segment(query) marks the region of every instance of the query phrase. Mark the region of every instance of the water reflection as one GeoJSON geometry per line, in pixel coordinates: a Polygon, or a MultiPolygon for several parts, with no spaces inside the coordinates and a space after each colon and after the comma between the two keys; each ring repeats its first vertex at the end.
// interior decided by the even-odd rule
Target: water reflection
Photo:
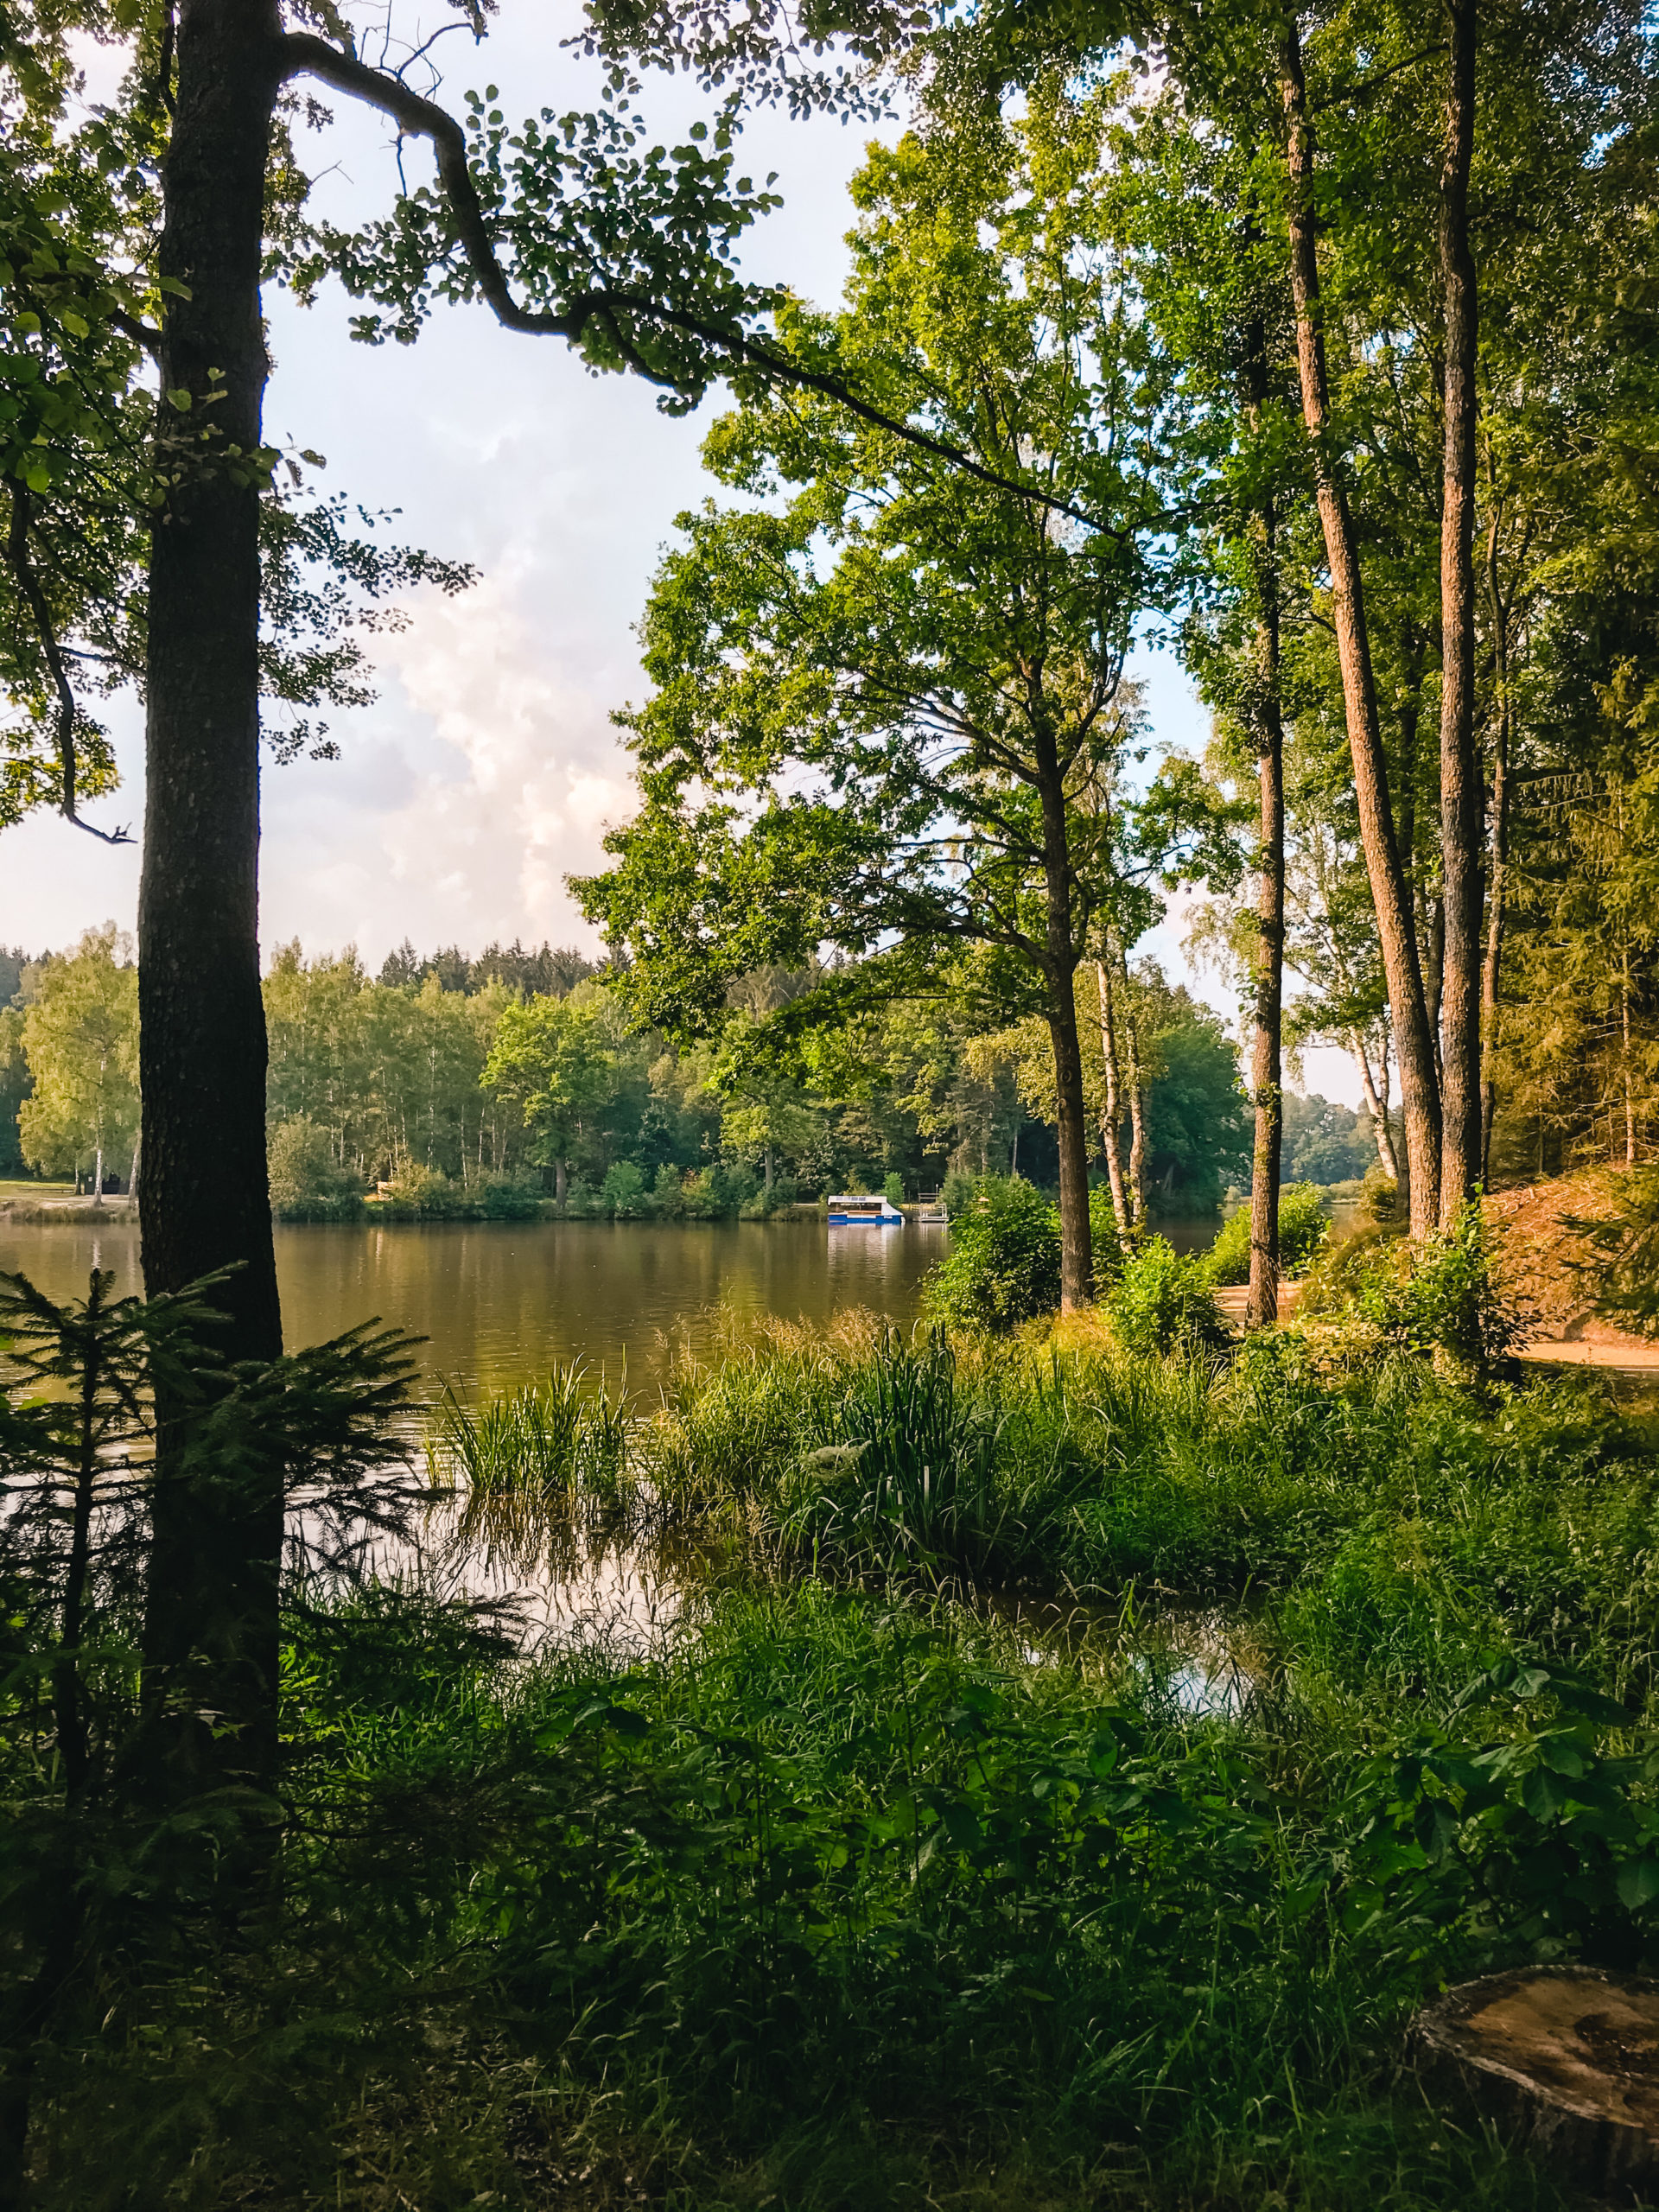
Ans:
{"type": "MultiPolygon", "coordinates": [[[[596,1223],[279,1226],[276,1239],[286,1333],[290,1346],[322,1340],[372,1315],[429,1339],[423,1358],[431,1373],[491,1391],[543,1377],[555,1362],[580,1357],[617,1377],[626,1362],[630,1388],[651,1389],[665,1378],[677,1345],[707,1352],[721,1338],[753,1333],[769,1317],[824,1323],[839,1308],[857,1305],[901,1322],[915,1317],[923,1274],[944,1253],[948,1231],[938,1227],[830,1232],[819,1223],[709,1224],[596,1223]]],[[[93,1264],[114,1269],[120,1294],[140,1287],[137,1230],[130,1225],[9,1227],[0,1222],[0,1268],[23,1271],[53,1298],[83,1294],[93,1264]]]]}

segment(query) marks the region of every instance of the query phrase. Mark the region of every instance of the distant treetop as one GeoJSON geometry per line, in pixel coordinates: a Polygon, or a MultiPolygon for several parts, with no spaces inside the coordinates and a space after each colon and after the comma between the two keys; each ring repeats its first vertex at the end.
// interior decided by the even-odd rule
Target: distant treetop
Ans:
{"type": "Polygon", "coordinates": [[[598,973],[600,965],[573,947],[554,948],[545,940],[538,950],[527,950],[517,938],[509,947],[493,942],[474,961],[455,946],[440,948],[429,956],[421,956],[407,937],[400,946],[388,955],[378,975],[382,986],[418,987],[428,975],[435,975],[442,989],[471,995],[498,981],[531,995],[564,996],[579,982],[598,973]]]}

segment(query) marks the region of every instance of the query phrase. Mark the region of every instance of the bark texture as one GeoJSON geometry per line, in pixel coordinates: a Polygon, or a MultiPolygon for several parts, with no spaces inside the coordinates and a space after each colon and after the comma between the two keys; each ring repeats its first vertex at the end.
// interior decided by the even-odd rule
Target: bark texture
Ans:
{"type": "Polygon", "coordinates": [[[1097,957],[1095,963],[1104,1078],[1104,1108],[1102,1135],[1116,1224],[1121,1235],[1127,1234],[1130,1225],[1121,1139],[1122,1105],[1113,987],[1108,963],[1097,957]]]}
{"type": "Polygon", "coordinates": [[[1482,1183],[1490,1186],[1491,1143],[1497,1096],[1494,1062],[1499,1042],[1499,986],[1506,915],[1509,802],[1510,706],[1507,611],[1497,569],[1496,524],[1488,537],[1488,575],[1492,607],[1497,707],[1490,812],[1491,861],[1487,896],[1485,944],[1481,972],[1481,1029],[1480,1172],[1482,1183]]]}
{"type": "Polygon", "coordinates": [[[1447,1226],[1481,1176],[1480,999],[1482,878],[1481,780],[1474,740],[1474,650],[1476,614],[1473,565],[1476,463],[1478,288],[1469,232],[1469,188],[1475,122],[1476,0],[1448,0],[1449,44],[1446,130],[1440,194],[1440,251],[1446,340],[1441,571],[1442,664],[1440,767],[1445,927],[1440,1018],[1443,1125],[1440,1201],[1441,1224],[1447,1226]]]}
{"type": "Polygon", "coordinates": [[[1421,1236],[1438,1223],[1441,1122],[1439,1090],[1414,930],[1390,806],[1356,534],[1331,440],[1328,379],[1322,329],[1315,219],[1312,200],[1316,146],[1307,111],[1299,30],[1293,20],[1280,40],[1280,77],[1287,129],[1291,276],[1303,414],[1308,434],[1327,563],[1361,831],[1389,998],[1407,1144],[1413,1234],[1421,1236]]]}
{"type": "MultiPolygon", "coordinates": [[[[167,493],[153,531],[149,606],[146,822],[138,930],[143,1160],[140,1204],[145,1287],[152,1296],[223,1268],[234,1271],[214,1298],[228,1316],[220,1346],[233,1359],[271,1359],[283,1349],[264,1151],[266,1046],[257,948],[259,499],[257,465],[266,369],[258,285],[278,20],[266,0],[187,0],[179,24],[177,108],[166,168],[160,273],[182,288],[164,302],[157,450],[167,493]]],[[[170,1738],[176,1785],[267,1775],[275,1747],[276,1586],[283,1507],[277,1475],[255,1497],[186,1476],[176,1424],[163,1411],[145,1640],[151,1692],[176,1704],[181,1678],[201,1671],[228,1727],[175,1729],[170,1738]]]]}
{"type": "MultiPolygon", "coordinates": [[[[1279,587],[1275,505],[1270,489],[1252,518],[1250,538],[1256,620],[1251,707],[1258,754],[1259,821],[1257,930],[1252,960],[1254,991],[1251,1084],[1254,1112],[1250,1254],[1246,1328],[1270,1326],[1277,1320],[1280,1264],[1279,1211],[1282,1141],[1281,1035],[1285,905],[1285,837],[1279,587]]],[[[1242,368],[1245,414],[1253,435],[1259,435],[1269,398],[1266,324],[1262,314],[1253,311],[1245,325],[1242,368]]],[[[1243,232],[1246,246],[1255,243],[1255,226],[1252,213],[1243,232]]]]}

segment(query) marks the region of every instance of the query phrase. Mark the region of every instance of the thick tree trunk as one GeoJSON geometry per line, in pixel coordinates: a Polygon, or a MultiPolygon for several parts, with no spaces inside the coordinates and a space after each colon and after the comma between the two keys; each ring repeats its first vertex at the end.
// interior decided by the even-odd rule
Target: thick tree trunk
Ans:
{"type": "Polygon", "coordinates": [[[1441,1135],[1440,1100],[1415,938],[1390,809],[1356,536],[1330,440],[1328,379],[1321,327],[1315,220],[1312,200],[1315,142],[1307,116],[1299,33],[1294,19],[1280,40],[1281,86],[1287,128],[1291,280],[1297,330],[1300,381],[1332,589],[1332,603],[1364,854],[1376,912],[1398,1058],[1410,1180],[1412,1233],[1421,1236],[1436,1225],[1441,1135]]]}
{"type": "MultiPolygon", "coordinates": [[[[264,1152],[265,1037],[257,935],[259,557],[257,453],[267,365],[260,319],[259,283],[277,17],[267,0],[186,0],[179,28],[177,109],[166,165],[159,271],[180,289],[165,294],[156,447],[166,497],[153,531],[149,603],[146,825],[138,928],[143,1169],[141,1215],[145,1285],[152,1296],[223,1268],[235,1270],[213,1297],[229,1317],[219,1345],[232,1358],[270,1359],[283,1349],[264,1152]]],[[[232,1779],[268,1780],[276,1745],[276,1585],[283,1523],[279,1477],[262,1496],[228,1498],[181,1474],[176,1427],[163,1412],[144,1641],[151,1707],[174,1703],[188,1678],[188,1709],[214,1707],[223,1724],[169,1732],[174,1789],[232,1779]]]]}
{"type": "Polygon", "coordinates": [[[565,1205],[568,1183],[568,1162],[561,1155],[554,1161],[556,1207],[562,1214],[565,1205]]]}
{"type": "Polygon", "coordinates": [[[1106,962],[1099,957],[1095,961],[1105,1090],[1102,1136],[1115,1218],[1120,1234],[1126,1234],[1131,1226],[1126,1192],[1121,1141],[1121,1102],[1117,1045],[1111,980],[1106,962]]]}
{"type": "Polygon", "coordinates": [[[1474,132],[1477,0],[1448,0],[1449,43],[1446,131],[1440,192],[1440,245],[1446,337],[1441,577],[1442,675],[1440,763],[1445,932],[1441,1020],[1443,1128],[1440,1200],[1441,1224],[1447,1227],[1480,1178],[1481,1160],[1479,973],[1481,956],[1481,781],[1474,740],[1475,597],[1472,555],[1476,473],[1478,287],[1469,236],[1468,194],[1474,132]]]}
{"type": "Polygon", "coordinates": [[[1075,974],[1079,951],[1074,931],[1076,884],[1071,860],[1064,784],[1051,731],[1038,719],[1034,728],[1044,838],[1047,1015],[1055,1059],[1061,1230],[1061,1311],[1075,1311],[1093,1300],[1094,1280],[1089,1209],[1087,1122],[1075,999],[1075,974]]]}

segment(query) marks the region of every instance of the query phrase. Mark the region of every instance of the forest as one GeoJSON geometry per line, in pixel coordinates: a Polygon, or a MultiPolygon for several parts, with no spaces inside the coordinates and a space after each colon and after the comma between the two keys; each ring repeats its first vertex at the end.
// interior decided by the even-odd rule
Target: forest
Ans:
{"type": "MultiPolygon", "coordinates": [[[[20,1174],[0,1228],[0,2207],[448,2212],[461,2206],[1100,2212],[1564,2212],[1655,2201],[1659,1894],[1659,342],[1656,27],[1625,0],[1324,0],[1305,6],[585,0],[544,73],[499,67],[492,5],[429,19],[272,0],[13,0],[0,11],[0,830],[142,845],[136,919],[47,946],[27,912],[0,915],[0,1127],[20,1174]],[[705,480],[638,582],[638,666],[608,702],[630,796],[567,896],[602,957],[496,942],[474,957],[411,910],[390,957],[260,938],[262,794],[302,773],[316,817],[381,686],[385,642],[482,582],[269,438],[277,295],[317,349],[399,346],[446,379],[534,340],[551,407],[588,375],[688,426],[705,480]],[[661,1345],[650,1392],[575,1351],[498,1391],[432,1373],[406,1314],[354,1306],[320,1342],[297,1341],[278,1255],[446,1240],[445,1214],[495,1218],[559,1272],[582,1217],[763,1217],[842,1185],[951,1197],[950,1241],[903,1313],[715,1310],[661,1345]],[[790,180],[745,168],[744,132],[817,119],[855,135],[838,297],[769,257],[790,180]],[[396,151],[378,187],[316,136],[337,111],[372,118],[396,151]],[[1203,742],[1172,742],[1142,671],[1176,660],[1204,709],[1203,742]],[[119,811],[118,715],[143,716],[143,826],[119,811]],[[1363,1107],[1306,1096],[1305,1056],[1335,1046],[1363,1107]],[[1176,1250],[1172,1214],[1214,1223],[1209,1252],[1176,1250]],[[49,1224],[13,1198],[73,1177],[49,1224]],[[77,1236],[85,1289],[51,1273],[77,1236]]],[[[816,1238],[804,1219],[675,1247],[816,1238]]],[[[535,501],[478,463],[470,496],[535,501]]]]}
{"type": "MultiPolygon", "coordinates": [[[[351,1218],[366,1199],[418,1218],[471,1208],[495,1217],[529,1216],[547,1199],[562,1213],[712,1217],[768,1211],[836,1189],[893,1187],[898,1199],[937,1195],[951,1178],[1014,1172],[1052,1188],[1055,1146],[1025,1038],[969,1033],[969,1009],[902,1002],[828,1039],[802,1080],[735,1078],[709,1041],[681,1046],[638,1027],[604,972],[574,951],[493,947],[471,962],[452,948],[423,959],[400,949],[372,979],[352,955],[307,959],[298,944],[277,948],[264,984],[270,1052],[267,1107],[273,1205],[281,1218],[351,1218]]],[[[105,930],[62,957],[12,960],[15,1004],[0,1012],[11,1169],[92,1180],[102,1149],[108,1187],[130,1192],[139,1122],[136,975],[115,935],[105,930]]],[[[1249,1173],[1248,1116],[1238,1090],[1236,1051],[1211,1011],[1147,963],[1128,982],[1143,1035],[1147,1212],[1205,1215],[1249,1173]]],[[[1293,1095],[1287,1108],[1288,1178],[1332,1185],[1360,1179],[1378,1157],[1368,1117],[1293,1095]]],[[[759,972],[745,981],[745,1012],[765,1014],[807,987],[811,976],[759,972]]]]}

